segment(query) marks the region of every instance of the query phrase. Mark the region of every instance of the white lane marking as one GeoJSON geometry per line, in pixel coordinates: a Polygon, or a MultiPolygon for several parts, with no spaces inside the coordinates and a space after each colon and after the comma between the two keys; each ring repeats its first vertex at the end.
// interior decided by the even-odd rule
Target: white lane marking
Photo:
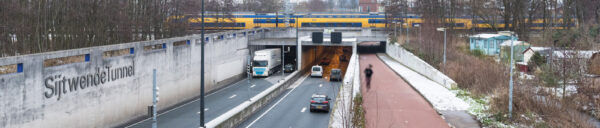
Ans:
{"type": "Polygon", "coordinates": [[[254,83],[252,86],[249,87],[252,88],[256,86],[254,83]]]}
{"type": "MultiPolygon", "coordinates": [[[[208,108],[205,108],[204,111],[208,111],[208,108]]],[[[201,112],[197,112],[197,114],[201,114],[201,112]]]]}
{"type": "MultiPolygon", "coordinates": [[[[166,111],[162,113],[158,113],[157,116],[158,117],[162,115],[178,109],[189,104],[200,100],[200,98],[197,98],[197,99],[190,102],[184,104],[172,109],[166,111]]],[[[233,86],[234,86],[239,83],[242,82],[247,81],[245,80],[241,80],[228,86],[224,88],[218,90],[212,93],[208,94],[206,94],[206,97],[210,96],[214,94],[216,94],[233,86]]],[[[140,121],[136,123],[130,125],[125,128],[131,127],[135,125],[139,124],[145,121],[152,119],[153,118],[147,118],[145,119],[140,121]]]]}
{"type": "Polygon", "coordinates": [[[303,78],[297,79],[299,80],[294,83],[294,86],[295,84],[294,88],[287,93],[272,106],[269,108],[256,119],[249,124],[246,128],[249,128],[250,127],[259,120],[270,111],[276,106],[292,92],[294,91],[297,86],[301,84],[301,82],[302,82],[309,76],[304,76],[303,78]]]}
{"type": "Polygon", "coordinates": [[[301,111],[303,114],[306,110],[306,107],[303,107],[301,111]]]}
{"type": "Polygon", "coordinates": [[[266,77],[265,80],[267,80],[271,77],[266,77]]]}
{"type": "Polygon", "coordinates": [[[319,87],[322,87],[322,84],[320,84],[319,87]]]}
{"type": "Polygon", "coordinates": [[[230,96],[229,99],[231,99],[237,96],[235,93],[234,95],[230,96]]]}

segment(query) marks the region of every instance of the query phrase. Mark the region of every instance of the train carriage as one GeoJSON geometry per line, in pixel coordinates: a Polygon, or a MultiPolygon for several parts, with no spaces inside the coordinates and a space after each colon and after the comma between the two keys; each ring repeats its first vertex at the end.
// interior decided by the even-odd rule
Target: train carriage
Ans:
{"type": "MultiPolygon", "coordinates": [[[[380,13],[301,13],[288,15],[282,15],[273,13],[265,14],[243,13],[235,13],[228,17],[220,15],[208,14],[205,17],[205,29],[246,29],[266,27],[266,28],[285,27],[286,17],[288,18],[289,22],[288,27],[348,27],[371,28],[382,28],[386,27],[386,24],[391,22],[386,21],[385,16],[380,13]]],[[[448,18],[445,26],[460,30],[504,28],[505,25],[503,20],[486,21],[482,20],[473,20],[469,17],[457,17],[455,18],[448,18]]],[[[394,18],[399,19],[395,25],[401,26],[403,28],[412,28],[424,23],[420,16],[406,16],[401,18],[394,18]]],[[[180,16],[168,18],[171,21],[187,21],[192,29],[200,29],[201,21],[200,16],[196,15],[186,15],[182,17],[180,16]]],[[[562,23],[562,19],[557,19],[550,28],[555,29],[564,29],[577,26],[576,22],[565,24],[562,23]]],[[[551,25],[549,24],[544,24],[544,20],[537,19],[530,23],[530,28],[536,30],[543,29],[545,25],[551,25]]]]}

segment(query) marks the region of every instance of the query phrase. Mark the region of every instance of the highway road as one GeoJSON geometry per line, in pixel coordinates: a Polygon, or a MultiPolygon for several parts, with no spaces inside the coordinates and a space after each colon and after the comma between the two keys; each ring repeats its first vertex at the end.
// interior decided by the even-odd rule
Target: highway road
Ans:
{"type": "Polygon", "coordinates": [[[314,78],[308,77],[300,84],[296,86],[291,86],[283,95],[272,102],[250,117],[250,118],[239,126],[243,128],[324,128],[328,127],[330,117],[331,113],[317,112],[310,112],[309,107],[310,99],[313,94],[325,94],[333,99],[329,102],[333,107],[341,82],[330,82],[323,78],[314,78]]]}
{"type": "MultiPolygon", "coordinates": [[[[251,81],[252,85],[248,85],[247,79],[244,79],[226,87],[207,95],[205,103],[205,119],[206,123],[235,107],[247,100],[249,96],[252,97],[271,86],[279,80],[283,79],[281,73],[277,73],[265,78],[252,78],[251,81]]],[[[197,99],[167,111],[158,114],[158,127],[168,127],[185,128],[198,127],[200,126],[199,119],[200,100],[197,99]]],[[[151,117],[146,119],[132,124],[126,127],[135,128],[148,128],[152,126],[152,121],[151,117]]],[[[286,77],[290,73],[285,73],[286,77]]]]}
{"type": "MultiPolygon", "coordinates": [[[[331,60],[330,64],[324,66],[324,71],[323,78],[318,78],[308,77],[304,79],[298,79],[302,82],[298,85],[293,85],[289,88],[279,97],[253,115],[239,126],[242,128],[324,128],[328,127],[331,113],[317,112],[310,112],[309,105],[311,96],[314,94],[325,94],[331,98],[330,103],[332,109],[336,101],[335,100],[342,82],[329,82],[329,76],[331,69],[335,68],[342,69],[344,73],[348,63],[347,61],[340,61],[339,56],[343,54],[342,48],[340,47],[328,52],[325,56],[331,60]]],[[[351,54],[347,52],[345,55],[349,58],[351,54]]]]}

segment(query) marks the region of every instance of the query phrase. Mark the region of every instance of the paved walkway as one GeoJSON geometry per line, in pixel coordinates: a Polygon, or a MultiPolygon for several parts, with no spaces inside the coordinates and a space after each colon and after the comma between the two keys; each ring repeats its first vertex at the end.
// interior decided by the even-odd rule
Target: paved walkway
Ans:
{"type": "Polygon", "coordinates": [[[405,80],[431,103],[434,107],[449,124],[454,127],[463,128],[479,128],[479,122],[472,116],[467,112],[469,105],[461,99],[457,98],[455,94],[450,91],[442,85],[435,82],[401,64],[394,59],[390,58],[387,54],[379,53],[378,57],[405,80]]]}
{"type": "Polygon", "coordinates": [[[361,54],[359,59],[361,75],[361,89],[363,96],[363,104],[365,109],[366,127],[369,128],[445,128],[449,127],[448,125],[424,98],[390,68],[385,64],[374,54],[361,54]],[[365,77],[363,71],[369,64],[373,65],[373,74],[370,91],[366,89],[365,77]]]}

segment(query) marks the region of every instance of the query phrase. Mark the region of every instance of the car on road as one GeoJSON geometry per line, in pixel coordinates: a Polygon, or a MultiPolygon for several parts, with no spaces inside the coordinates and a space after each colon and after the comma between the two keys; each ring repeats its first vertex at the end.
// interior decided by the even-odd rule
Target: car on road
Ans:
{"type": "Polygon", "coordinates": [[[323,58],[323,60],[322,58],[319,64],[320,65],[329,65],[331,60],[327,58],[323,58]]]}
{"type": "Polygon", "coordinates": [[[351,52],[352,50],[352,48],[350,47],[348,48],[343,48],[343,53],[346,54],[351,52]]]}
{"type": "Polygon", "coordinates": [[[293,64],[286,64],[284,67],[284,72],[289,73],[289,72],[293,72],[295,69],[293,64]]]}
{"type": "Polygon", "coordinates": [[[342,73],[340,69],[332,69],[330,73],[330,81],[341,81],[342,79],[342,73]]]}
{"type": "Polygon", "coordinates": [[[330,108],[330,106],[329,101],[331,100],[327,95],[319,94],[313,94],[311,98],[309,108],[310,106],[310,112],[314,112],[319,111],[329,112],[330,108]]]}
{"type": "Polygon", "coordinates": [[[323,77],[323,67],[318,65],[314,65],[316,66],[312,66],[311,71],[311,77],[323,77]]]}
{"type": "Polygon", "coordinates": [[[340,55],[339,57],[339,61],[342,62],[348,61],[347,60],[347,59],[345,55],[340,55]]]}

